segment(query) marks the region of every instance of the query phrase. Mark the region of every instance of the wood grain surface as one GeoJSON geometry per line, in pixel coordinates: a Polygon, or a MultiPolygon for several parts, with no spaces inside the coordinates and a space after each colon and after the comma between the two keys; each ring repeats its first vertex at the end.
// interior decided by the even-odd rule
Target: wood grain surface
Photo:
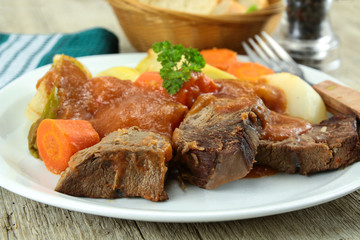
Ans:
{"type": "MultiPolygon", "coordinates": [[[[346,196],[318,206],[284,214],[245,220],[209,223],[158,223],[126,220],[97,216],[70,211],[54,207],[27,199],[4,189],[0,187],[0,239],[152,239],[254,239],[360,239],[360,190],[346,196]]],[[[68,33],[94,27],[104,27],[115,33],[119,37],[121,52],[134,52],[123,33],[111,9],[104,0],[0,0],[0,32],[11,33],[68,33]]],[[[331,10],[331,17],[334,30],[341,40],[340,52],[343,63],[339,69],[329,73],[352,88],[360,90],[360,19],[359,14],[360,0],[335,0],[331,10]]]]}
{"type": "Polygon", "coordinates": [[[329,80],[326,80],[322,82],[313,86],[313,87],[319,94],[323,100],[327,107],[328,111],[334,114],[349,114],[354,113],[360,119],[360,92],[351,88],[336,83],[329,80]]]}

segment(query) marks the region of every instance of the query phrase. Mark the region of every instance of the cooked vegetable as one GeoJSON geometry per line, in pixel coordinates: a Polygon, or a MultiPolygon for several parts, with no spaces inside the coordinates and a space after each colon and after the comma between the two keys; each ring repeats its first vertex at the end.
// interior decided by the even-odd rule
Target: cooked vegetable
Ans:
{"type": "Polygon", "coordinates": [[[208,64],[206,64],[204,68],[202,70],[203,73],[207,76],[214,80],[219,79],[236,79],[236,77],[234,75],[230,74],[227,72],[219,69],[208,64]]]}
{"type": "Polygon", "coordinates": [[[150,49],[147,53],[147,56],[139,62],[139,63],[135,68],[139,73],[148,72],[156,72],[160,71],[161,67],[162,67],[160,63],[160,62],[157,61],[158,55],[152,50],[154,49],[150,49]]]}
{"type": "Polygon", "coordinates": [[[274,72],[273,70],[266,67],[257,63],[247,62],[236,62],[229,66],[227,70],[227,72],[235,76],[241,80],[243,80],[253,82],[257,82],[260,77],[264,75],[271,74],[275,73],[274,72]]]}
{"type": "Polygon", "coordinates": [[[28,105],[26,111],[26,116],[31,122],[35,122],[40,118],[44,108],[48,100],[51,91],[54,84],[57,80],[57,77],[60,77],[63,66],[65,61],[69,62],[77,68],[81,70],[87,78],[91,78],[92,76],[89,70],[82,64],[74,58],[63,54],[60,55],[56,54],[53,59],[53,63],[51,69],[38,81],[37,86],[37,92],[28,105]]]}
{"type": "Polygon", "coordinates": [[[172,96],[175,100],[189,107],[190,108],[196,100],[198,96],[204,93],[208,93],[215,92],[218,88],[218,87],[214,81],[202,73],[198,73],[192,73],[189,81],[185,83],[178,93],[172,96]]]}
{"type": "Polygon", "coordinates": [[[153,90],[165,91],[166,90],[162,87],[163,81],[159,73],[160,72],[144,72],[136,79],[135,84],[135,85],[147,88],[153,90]]]}
{"type": "Polygon", "coordinates": [[[51,119],[44,119],[40,124],[37,131],[37,144],[40,156],[48,170],[56,174],[59,174],[67,168],[71,156],[78,151],[91,146],[99,142],[99,136],[90,123],[90,122],[83,120],[73,120],[51,119]]]}
{"type": "Polygon", "coordinates": [[[25,114],[26,118],[32,122],[36,122],[41,116],[49,97],[47,90],[46,82],[42,81],[39,85],[36,92],[34,96],[29,103],[26,110],[25,114]]]}
{"type": "Polygon", "coordinates": [[[260,82],[263,82],[281,89],[285,92],[287,105],[286,109],[286,113],[292,116],[300,117],[308,121],[313,124],[319,123],[327,118],[326,108],[324,103],[320,96],[311,86],[306,83],[300,78],[296,76],[289,73],[278,73],[264,76],[259,79],[260,82]]]}
{"type": "MultiPolygon", "coordinates": [[[[200,94],[205,93],[215,92],[218,87],[212,79],[201,73],[191,73],[191,77],[188,81],[184,83],[180,90],[175,94],[170,96],[171,98],[182,104],[187,106],[190,108],[200,94]]],[[[164,95],[169,97],[169,95],[166,91],[162,86],[163,81],[159,73],[160,72],[143,72],[139,77],[134,84],[141,87],[148,89],[152,91],[156,91],[164,95]]]]}
{"type": "Polygon", "coordinates": [[[212,49],[207,49],[200,51],[200,53],[205,59],[206,63],[222,70],[227,70],[230,66],[231,65],[237,62],[237,53],[229,49],[222,48],[220,49],[214,48],[212,49]]]}
{"type": "MultiPolygon", "coordinates": [[[[135,71],[136,69],[139,73],[148,72],[159,72],[161,68],[161,64],[157,61],[157,57],[158,55],[151,49],[150,48],[146,57],[140,61],[140,63],[136,66],[135,71]]],[[[205,66],[202,70],[203,73],[207,76],[214,80],[217,79],[234,79],[236,78],[232,75],[224,71],[210,65],[209,64],[205,64],[205,66]]]]}
{"type": "Polygon", "coordinates": [[[76,59],[70,56],[62,54],[55,54],[53,58],[53,65],[55,66],[57,64],[61,64],[61,60],[62,62],[64,59],[71,62],[76,66],[85,74],[87,78],[92,78],[92,74],[91,73],[85,65],[84,65],[76,59]]]}
{"type": "Polygon", "coordinates": [[[31,125],[28,135],[28,147],[30,152],[34,157],[39,158],[38,148],[36,143],[37,139],[37,130],[42,120],[47,119],[55,119],[57,116],[57,109],[59,105],[59,101],[57,95],[57,88],[54,86],[49,96],[42,113],[40,118],[35,122],[31,125]]]}
{"type": "Polygon", "coordinates": [[[97,73],[97,77],[102,76],[112,76],[122,80],[130,80],[134,82],[138,77],[140,73],[136,70],[132,68],[124,66],[121,66],[117,67],[113,67],[101,72],[98,75],[97,73]]]}
{"type": "Polygon", "coordinates": [[[163,80],[163,86],[169,94],[175,94],[179,91],[183,84],[189,80],[191,76],[191,72],[201,72],[201,70],[205,65],[205,61],[197,49],[191,48],[184,48],[181,44],[177,45],[172,45],[168,40],[163,42],[154,43],[153,48],[154,52],[158,54],[157,60],[161,63],[162,67],[160,70],[160,75],[163,80]]]}

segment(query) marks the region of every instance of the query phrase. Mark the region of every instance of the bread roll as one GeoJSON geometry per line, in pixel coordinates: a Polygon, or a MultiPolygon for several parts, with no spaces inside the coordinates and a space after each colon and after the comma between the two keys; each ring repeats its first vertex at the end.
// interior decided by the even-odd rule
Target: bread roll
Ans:
{"type": "Polygon", "coordinates": [[[228,14],[232,14],[245,13],[247,9],[244,5],[242,5],[236,1],[234,0],[221,0],[216,6],[211,14],[214,15],[228,14]]]}
{"type": "Polygon", "coordinates": [[[195,14],[202,14],[206,15],[211,14],[215,7],[218,3],[219,0],[137,0],[140,2],[154,6],[172,10],[178,11],[195,14]]]}
{"type": "Polygon", "coordinates": [[[247,8],[248,8],[253,5],[257,5],[258,9],[261,9],[268,6],[269,4],[267,0],[237,0],[238,2],[239,3],[243,5],[247,8]]]}

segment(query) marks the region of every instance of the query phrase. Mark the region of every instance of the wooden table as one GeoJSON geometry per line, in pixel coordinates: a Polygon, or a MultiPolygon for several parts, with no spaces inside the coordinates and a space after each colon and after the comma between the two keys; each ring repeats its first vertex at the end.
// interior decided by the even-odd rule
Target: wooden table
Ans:
{"type": "MultiPolygon", "coordinates": [[[[0,223],[1,227],[0,239],[360,239],[360,190],[346,196],[333,201],[303,210],[272,216],[253,219],[226,222],[204,223],[158,223],[126,220],[90,215],[57,208],[30,200],[0,188],[0,223]]],[[[49,33],[78,31],[97,26],[104,27],[115,33],[120,39],[122,52],[134,52],[120,28],[112,11],[104,0],[0,0],[0,32],[17,33],[49,33]]],[[[360,0],[335,0],[331,12],[331,16],[334,30],[339,36],[341,40],[341,50],[342,64],[339,70],[329,73],[341,81],[360,91],[360,49],[359,45],[360,37],[360,20],[359,16],[360,0]]]]}

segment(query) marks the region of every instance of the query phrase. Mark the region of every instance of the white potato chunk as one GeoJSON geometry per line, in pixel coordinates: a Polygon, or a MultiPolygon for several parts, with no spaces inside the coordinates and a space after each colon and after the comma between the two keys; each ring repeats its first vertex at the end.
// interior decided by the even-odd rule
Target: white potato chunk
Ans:
{"type": "Polygon", "coordinates": [[[148,51],[148,55],[137,65],[135,69],[140,73],[151,71],[152,72],[156,72],[160,71],[161,67],[161,66],[160,62],[157,61],[157,57],[158,55],[151,49],[149,50],[148,51]]]}
{"type": "Polygon", "coordinates": [[[286,96],[287,105],[286,109],[286,113],[292,116],[300,117],[308,121],[313,124],[318,123],[326,119],[327,115],[325,104],[319,94],[309,85],[303,80],[297,76],[293,75],[289,73],[278,73],[264,76],[260,78],[260,81],[279,88],[279,89],[283,90],[286,96]]]}
{"type": "Polygon", "coordinates": [[[236,77],[231,74],[221,70],[208,64],[206,64],[204,68],[202,70],[203,73],[207,76],[214,80],[219,79],[236,79],[236,77]]]}
{"type": "MultiPolygon", "coordinates": [[[[147,56],[137,65],[135,69],[140,73],[150,71],[158,72],[161,68],[161,64],[157,61],[157,54],[151,49],[150,49],[147,56]]],[[[236,77],[228,73],[210,65],[206,64],[204,68],[202,70],[203,73],[209,77],[214,80],[217,79],[236,79],[236,77]]]]}

